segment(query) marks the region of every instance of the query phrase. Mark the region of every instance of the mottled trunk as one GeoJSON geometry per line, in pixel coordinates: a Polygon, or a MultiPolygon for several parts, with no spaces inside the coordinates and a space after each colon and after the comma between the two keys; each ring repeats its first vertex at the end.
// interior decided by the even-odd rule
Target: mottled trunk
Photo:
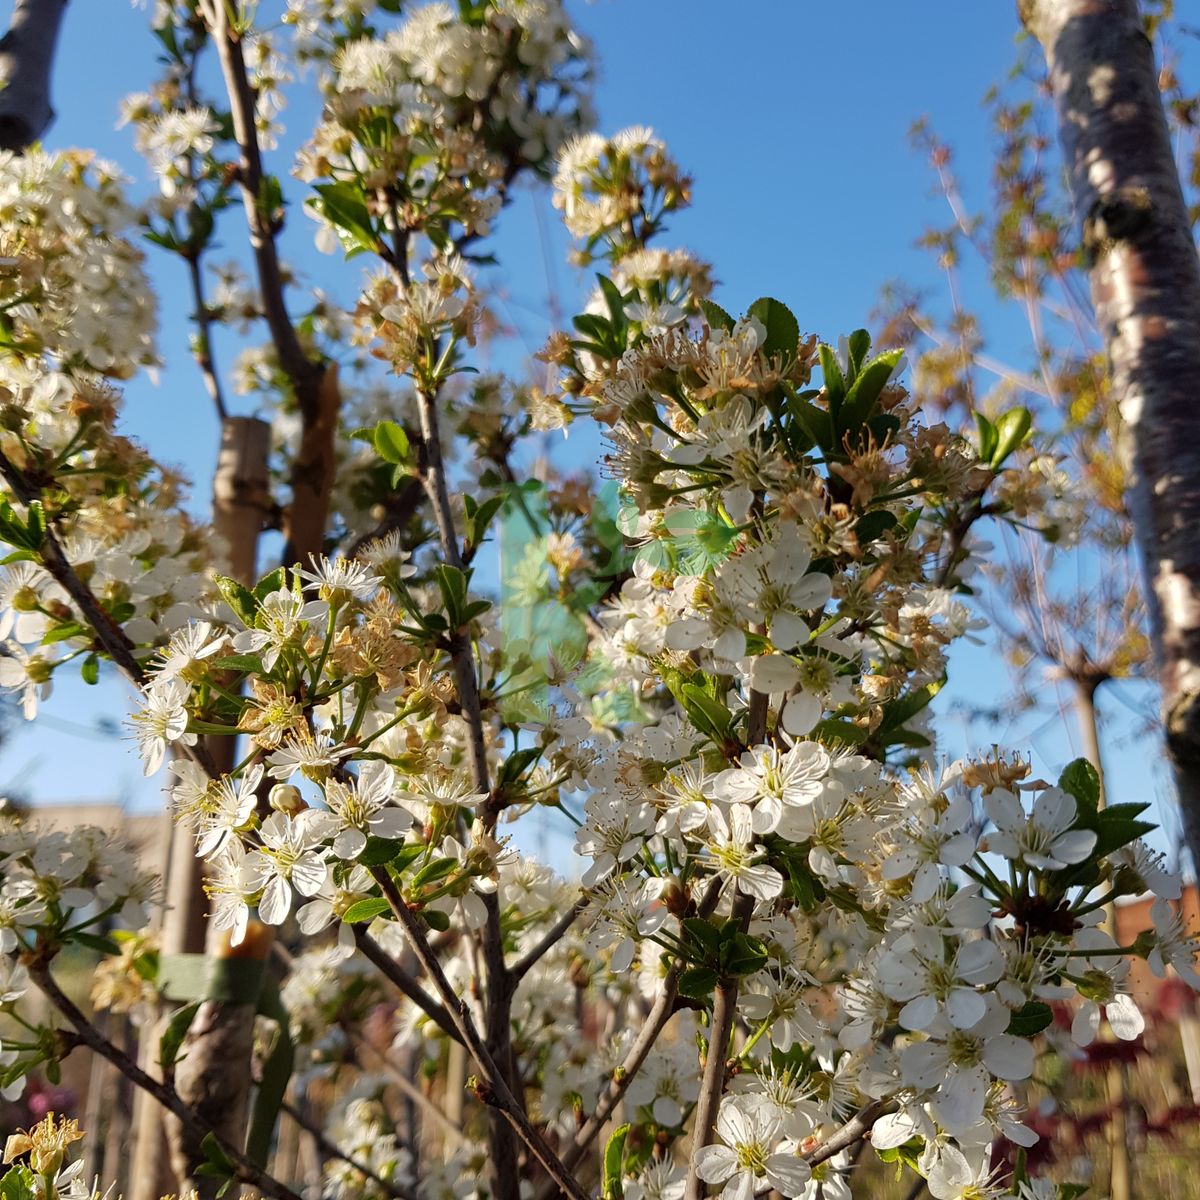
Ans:
{"type": "Polygon", "coordinates": [[[1162,104],[1153,54],[1135,0],[1020,0],[1021,17],[1044,49],[1086,256],[1097,319],[1106,342],[1131,478],[1130,504],[1147,579],[1147,594],[1161,675],[1165,733],[1193,860],[1200,863],[1200,402],[1200,270],[1162,104]]]}
{"type": "Polygon", "coordinates": [[[51,97],[51,73],[56,45],[67,0],[15,0],[10,27],[0,41],[0,149],[20,152],[41,138],[54,119],[51,97]]]}

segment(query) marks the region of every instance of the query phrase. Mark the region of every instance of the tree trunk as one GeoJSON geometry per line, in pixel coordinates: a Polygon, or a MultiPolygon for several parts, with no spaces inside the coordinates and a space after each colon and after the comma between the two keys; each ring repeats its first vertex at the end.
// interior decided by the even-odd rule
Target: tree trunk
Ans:
{"type": "Polygon", "coordinates": [[[1193,861],[1200,864],[1200,408],[1195,396],[1200,373],[1200,270],[1162,104],[1153,54],[1135,0],[1018,0],[1022,19],[1044,48],[1077,215],[1081,221],[1094,305],[1110,358],[1114,396],[1121,409],[1123,446],[1130,471],[1130,505],[1147,580],[1147,597],[1161,673],[1164,727],[1193,861]]]}
{"type": "Polygon", "coordinates": [[[51,72],[56,44],[67,0],[15,0],[11,26],[0,42],[0,148],[20,152],[39,139],[54,120],[50,96],[51,72]]]}

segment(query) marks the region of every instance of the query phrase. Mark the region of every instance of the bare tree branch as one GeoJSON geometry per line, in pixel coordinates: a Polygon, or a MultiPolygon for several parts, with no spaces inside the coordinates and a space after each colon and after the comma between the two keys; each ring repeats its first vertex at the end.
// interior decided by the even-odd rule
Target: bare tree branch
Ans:
{"type": "Polygon", "coordinates": [[[222,1141],[207,1124],[203,1122],[169,1085],[153,1078],[144,1071],[121,1049],[108,1040],[61,989],[44,964],[29,964],[30,975],[51,1002],[73,1026],[78,1041],[109,1061],[132,1083],[152,1096],[181,1122],[198,1141],[210,1136],[215,1138],[223,1154],[235,1165],[237,1177],[275,1200],[301,1200],[298,1194],[253,1163],[242,1151],[222,1141]]]}
{"type": "Polygon", "coordinates": [[[419,1008],[448,1036],[457,1041],[462,1041],[461,1035],[449,1012],[422,988],[420,984],[374,941],[361,925],[355,925],[354,934],[359,951],[391,982],[413,1003],[419,1008]]]}
{"type": "Polygon", "coordinates": [[[369,1166],[343,1151],[313,1122],[309,1121],[295,1105],[284,1099],[281,1108],[297,1125],[311,1136],[316,1144],[325,1155],[346,1163],[362,1174],[389,1195],[399,1200],[416,1200],[415,1192],[379,1175],[369,1166]]]}
{"type": "Polygon", "coordinates": [[[581,897],[568,909],[534,947],[529,950],[526,955],[510,968],[510,978],[514,987],[562,938],[576,921],[586,905],[586,900],[581,897]]]}
{"type": "Polygon", "coordinates": [[[498,1110],[510,1124],[515,1133],[544,1168],[561,1191],[573,1200],[588,1200],[588,1195],[570,1175],[566,1167],[531,1123],[477,1029],[466,1001],[458,998],[427,938],[418,919],[410,909],[384,868],[371,868],[371,872],[404,932],[417,958],[442,997],[466,1046],[482,1075],[482,1085],[478,1090],[483,1102],[498,1110]]]}

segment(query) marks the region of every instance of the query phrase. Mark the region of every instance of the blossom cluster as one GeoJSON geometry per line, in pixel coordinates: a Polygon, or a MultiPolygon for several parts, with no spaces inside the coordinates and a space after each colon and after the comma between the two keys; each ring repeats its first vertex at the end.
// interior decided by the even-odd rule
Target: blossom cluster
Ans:
{"type": "MultiPolygon", "coordinates": [[[[0,535],[13,548],[0,583],[0,679],[33,717],[57,667],[76,658],[90,680],[107,654],[139,688],[131,728],[146,774],[164,776],[174,817],[194,833],[214,927],[236,948],[271,927],[291,946],[277,1024],[299,1048],[299,1074],[328,1084],[322,1125],[341,1155],[325,1165],[323,1194],[343,1200],[412,1191],[425,1200],[494,1196],[497,1131],[521,1130],[524,1185],[538,1187],[537,1161],[587,1178],[590,1142],[623,1111],[604,1155],[604,1194],[668,1200],[718,1187],[725,1198],[849,1196],[850,1129],[923,1175],[937,1200],[1000,1195],[1008,1186],[991,1164],[994,1139],[1031,1145],[1019,1097],[1056,1004],[1071,1006],[1073,1039],[1137,1038],[1143,1021],[1127,990],[1131,954],[1198,987],[1197,940],[1175,911],[1181,884],[1144,843],[1143,805],[1101,806],[1098,775],[1080,760],[1051,785],[1014,754],[941,761],[930,714],[956,645],[982,626],[968,595],[982,556],[976,522],[1021,519],[1055,472],[1044,460],[1029,484],[1029,413],[1010,409],[968,440],[930,417],[903,384],[903,358],[858,330],[835,346],[805,334],[787,306],[766,296],[735,317],[713,302],[711,269],[688,252],[650,245],[690,196],[690,181],[650,129],[588,134],[588,50],[555,0],[416,7],[381,33],[390,4],[301,0],[287,5],[303,56],[322,63],[325,111],[298,164],[324,243],[378,260],[353,317],[321,297],[304,337],[356,342],[404,380],[403,398],[364,391],[342,414],[357,443],[341,450],[333,551],[241,581],[226,577],[182,506],[180,482],[115,432],[119,398],[104,381],[148,362],[150,315],[114,180],[70,156],[0,162],[12,190],[44,199],[68,188],[73,202],[13,235],[13,267],[36,291],[10,297],[3,379],[0,535]],[[587,308],[543,350],[543,387],[457,378],[485,315],[468,257],[524,168],[549,176],[581,261],[606,263],[587,308]],[[522,483],[512,455],[522,436],[589,420],[604,437],[614,503],[551,471],[522,483]],[[529,814],[572,822],[578,869],[552,870],[526,851],[529,814]],[[438,1118],[420,1138],[404,1127],[377,1066],[405,1056],[405,1081],[438,1118]],[[1154,929],[1128,947],[1115,943],[1107,906],[1151,891],[1154,929]],[[452,429],[484,463],[452,500],[439,428],[452,429]],[[504,520],[502,606],[486,593],[479,557],[504,520]],[[74,317],[110,306],[104,329],[74,317]]],[[[72,941],[104,953],[95,999],[145,1020],[160,1002],[154,941],[144,931],[158,892],[129,855],[92,830],[45,836],[15,822],[0,829],[0,1005],[30,1036],[0,1046],[0,1085],[9,1091],[58,1052],[57,1030],[23,1015],[25,994],[72,941]]],[[[166,5],[167,80],[128,108],[164,193],[151,238],[197,262],[224,199],[225,122],[183,87],[197,53],[166,5]]],[[[251,36],[260,132],[269,135],[286,70],[251,36]]],[[[229,269],[205,318],[254,319],[262,300],[229,269]]],[[[52,1123],[12,1148],[41,1155],[74,1138],[52,1123]]],[[[259,390],[278,389],[277,361],[265,352],[246,365],[259,390]]]]}

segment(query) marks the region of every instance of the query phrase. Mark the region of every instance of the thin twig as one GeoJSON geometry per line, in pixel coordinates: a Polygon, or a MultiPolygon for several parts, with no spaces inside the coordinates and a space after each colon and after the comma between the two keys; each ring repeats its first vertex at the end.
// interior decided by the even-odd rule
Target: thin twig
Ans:
{"type": "Polygon", "coordinates": [[[374,965],[411,1001],[419,1008],[445,1033],[455,1041],[463,1040],[449,1012],[423,988],[417,980],[379,946],[361,925],[355,925],[354,934],[359,951],[374,965]]]}
{"type": "MultiPolygon", "coordinates": [[[[634,1042],[620,1065],[613,1073],[592,1114],[577,1131],[574,1138],[562,1155],[564,1166],[573,1168],[582,1158],[624,1096],[674,1012],[681,966],[674,964],[663,981],[661,989],[634,1042]]],[[[539,1194],[538,1200],[544,1200],[546,1192],[539,1194]]]]}
{"type": "Polygon", "coordinates": [[[517,984],[541,958],[557,944],[572,926],[586,906],[586,898],[580,897],[559,919],[551,928],[527,954],[511,967],[509,973],[513,986],[517,984]]]}
{"type": "Polygon", "coordinates": [[[194,317],[197,327],[197,339],[193,356],[204,380],[206,389],[215,407],[219,421],[224,422],[228,415],[221,384],[214,362],[211,333],[213,324],[212,315],[206,300],[200,258],[198,254],[192,253],[186,256],[195,310],[194,317]]]}
{"type": "Polygon", "coordinates": [[[285,1099],[280,1107],[298,1126],[309,1134],[322,1152],[329,1157],[337,1159],[348,1164],[397,1200],[417,1200],[415,1192],[381,1176],[365,1164],[339,1149],[335,1142],[324,1133],[318,1126],[306,1119],[299,1109],[285,1099]]]}
{"type": "MultiPolygon", "coordinates": [[[[698,1174],[695,1153],[710,1143],[726,1083],[728,1047],[735,1020],[739,985],[736,976],[720,980],[715,991],[704,1072],[694,1112],[692,1137],[693,1155],[690,1161],[683,1200],[701,1200],[706,1189],[698,1174]]],[[[747,926],[754,909],[754,898],[740,891],[733,900],[731,915],[742,931],[747,926]]]]}
{"type": "Polygon", "coordinates": [[[876,1120],[887,1112],[896,1108],[895,1101],[877,1100],[868,1104],[843,1125],[821,1144],[801,1157],[812,1166],[817,1166],[847,1149],[869,1134],[876,1120]]]}
{"type": "MultiPolygon", "coordinates": [[[[47,526],[38,553],[46,570],[74,601],[92,628],[104,649],[135,685],[140,687],[144,681],[144,671],[134,654],[134,645],[77,574],[64,553],[54,530],[47,526]]],[[[4,454],[0,452],[0,473],[16,497],[27,506],[40,499],[40,493],[17,466],[4,454]]]]}
{"type": "MultiPolygon", "coordinates": [[[[464,1144],[464,1137],[461,1127],[440,1107],[409,1080],[397,1064],[352,1027],[342,1026],[354,1047],[356,1059],[362,1050],[369,1051],[390,1080],[406,1098],[412,1101],[428,1116],[434,1120],[457,1147],[464,1144]]],[[[455,1040],[461,1043],[456,1031],[455,1040]]]]}
{"type": "MultiPolygon", "coordinates": [[[[255,118],[256,103],[246,68],[240,36],[230,25],[226,0],[201,0],[200,10],[216,47],[229,100],[234,135],[240,154],[238,177],[258,279],[263,311],[281,367],[295,384],[320,374],[320,369],[306,354],[287,310],[283,277],[271,214],[266,211],[263,199],[264,171],[255,118]]],[[[302,409],[310,402],[298,387],[296,400],[302,409]]]]}
{"type": "Polygon", "coordinates": [[[467,1002],[458,998],[427,938],[418,919],[408,906],[384,868],[375,867],[371,872],[406,935],[413,950],[450,1012],[466,1046],[482,1075],[484,1086],[477,1090],[481,1100],[502,1113],[520,1139],[543,1166],[560,1189],[573,1200],[589,1200],[587,1194],[573,1178],[540,1133],[533,1127],[476,1027],[467,1002]]]}

